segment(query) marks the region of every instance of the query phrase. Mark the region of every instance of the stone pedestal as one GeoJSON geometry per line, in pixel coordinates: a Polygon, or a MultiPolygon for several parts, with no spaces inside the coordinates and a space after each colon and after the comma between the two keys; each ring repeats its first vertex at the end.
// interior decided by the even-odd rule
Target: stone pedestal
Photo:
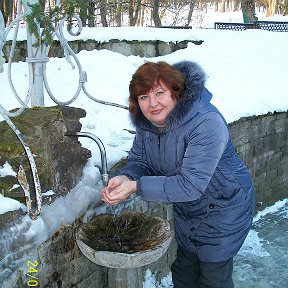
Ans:
{"type": "MultiPolygon", "coordinates": [[[[72,189],[81,179],[83,172],[83,168],[88,160],[91,156],[91,152],[85,148],[83,148],[77,138],[72,139],[63,135],[68,131],[81,131],[81,125],[79,119],[85,117],[86,113],[84,109],[62,106],[27,109],[19,116],[10,119],[20,132],[24,138],[34,156],[42,192],[51,190],[59,195],[64,195],[72,189]]],[[[0,165],[2,166],[6,161],[11,165],[13,170],[17,173],[21,163],[24,168],[29,184],[30,188],[34,187],[28,159],[23,147],[13,131],[5,122],[0,122],[0,165]]],[[[21,188],[11,190],[12,186],[18,184],[17,178],[11,176],[1,177],[0,190],[3,195],[17,200],[23,203],[23,192],[21,188]]]]}
{"type": "Polygon", "coordinates": [[[108,287],[119,288],[139,288],[143,287],[142,279],[144,278],[143,271],[141,268],[121,269],[109,268],[108,271],[108,287]]]}

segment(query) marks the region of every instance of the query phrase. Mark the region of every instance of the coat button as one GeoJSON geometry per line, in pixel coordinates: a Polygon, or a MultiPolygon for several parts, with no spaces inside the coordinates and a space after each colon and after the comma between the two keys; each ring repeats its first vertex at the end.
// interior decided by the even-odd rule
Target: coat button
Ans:
{"type": "Polygon", "coordinates": [[[153,141],[153,139],[154,138],[150,137],[150,141],[153,141]]]}
{"type": "Polygon", "coordinates": [[[214,205],[212,204],[210,204],[209,207],[210,209],[214,209],[214,205]]]}
{"type": "Polygon", "coordinates": [[[191,227],[190,230],[191,232],[195,230],[195,227],[191,227]]]}

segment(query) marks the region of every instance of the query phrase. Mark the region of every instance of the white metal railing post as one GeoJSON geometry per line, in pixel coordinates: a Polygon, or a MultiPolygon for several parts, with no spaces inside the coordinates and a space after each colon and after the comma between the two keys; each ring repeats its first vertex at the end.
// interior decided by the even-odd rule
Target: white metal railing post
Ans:
{"type": "Polygon", "coordinates": [[[4,70],[3,64],[5,63],[5,59],[3,58],[3,54],[2,49],[5,43],[4,34],[5,36],[5,27],[4,18],[2,13],[0,9],[0,72],[1,74],[4,70]]]}
{"type": "MultiPolygon", "coordinates": [[[[27,56],[26,61],[29,66],[29,71],[30,83],[29,91],[31,98],[31,107],[39,106],[44,108],[44,91],[43,68],[43,64],[49,60],[49,58],[45,57],[47,55],[43,55],[45,50],[43,46],[44,44],[40,43],[40,45],[34,45],[37,41],[35,36],[31,33],[30,33],[28,25],[26,25],[27,35],[27,56]]],[[[31,9],[28,4],[38,4],[39,0],[27,0],[23,2],[25,15],[31,14],[31,9]]],[[[38,27],[38,32],[40,36],[40,25],[36,23],[38,27]]]]}

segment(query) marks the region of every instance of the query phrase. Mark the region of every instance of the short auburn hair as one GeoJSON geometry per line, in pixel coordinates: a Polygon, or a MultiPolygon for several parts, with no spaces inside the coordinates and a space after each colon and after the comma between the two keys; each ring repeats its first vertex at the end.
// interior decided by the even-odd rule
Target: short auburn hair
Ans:
{"type": "Polygon", "coordinates": [[[177,101],[181,98],[183,93],[184,87],[184,78],[182,73],[178,70],[172,66],[165,62],[161,61],[156,63],[151,62],[147,62],[140,66],[134,73],[130,82],[129,89],[129,112],[135,116],[137,112],[139,106],[138,101],[138,96],[147,94],[156,84],[164,83],[166,87],[170,90],[172,94],[172,98],[177,101]]]}

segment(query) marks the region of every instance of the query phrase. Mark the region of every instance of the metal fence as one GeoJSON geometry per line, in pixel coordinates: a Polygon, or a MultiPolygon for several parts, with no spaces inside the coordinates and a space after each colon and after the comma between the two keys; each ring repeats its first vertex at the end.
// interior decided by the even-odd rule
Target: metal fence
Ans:
{"type": "Polygon", "coordinates": [[[235,23],[215,22],[214,25],[214,29],[222,30],[226,30],[241,31],[249,29],[258,29],[271,31],[276,32],[288,32],[288,22],[265,21],[264,21],[257,21],[253,23],[235,23]]]}

